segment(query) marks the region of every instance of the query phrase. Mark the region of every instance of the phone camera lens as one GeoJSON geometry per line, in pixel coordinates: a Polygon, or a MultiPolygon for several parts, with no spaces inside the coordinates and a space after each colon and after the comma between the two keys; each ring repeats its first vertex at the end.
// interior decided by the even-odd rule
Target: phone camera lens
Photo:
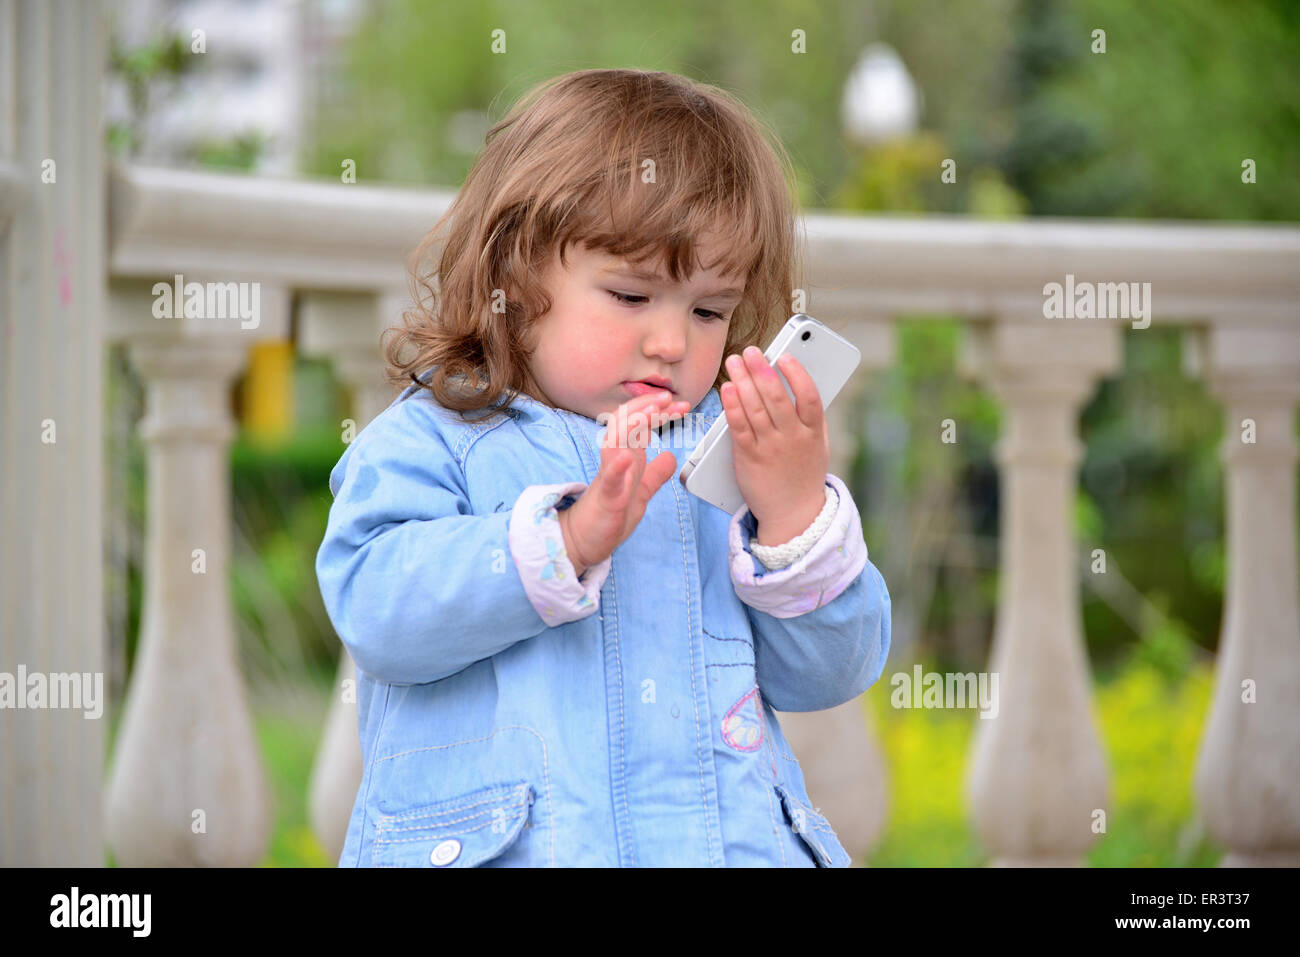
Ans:
{"type": "Polygon", "coordinates": [[[811,337],[811,331],[806,331],[802,334],[801,339],[805,341],[811,337]]]}

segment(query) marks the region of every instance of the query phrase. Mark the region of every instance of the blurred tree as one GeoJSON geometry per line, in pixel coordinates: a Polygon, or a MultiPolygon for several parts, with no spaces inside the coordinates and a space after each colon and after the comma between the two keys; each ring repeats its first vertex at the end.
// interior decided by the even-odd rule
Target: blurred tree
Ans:
{"type": "Polygon", "coordinates": [[[940,181],[941,164],[945,157],[943,146],[938,137],[931,132],[892,141],[861,151],[859,164],[834,194],[834,205],[838,208],[862,210],[885,210],[897,212],[923,212],[947,208],[950,201],[942,195],[947,186],[940,181]]]}
{"type": "Polygon", "coordinates": [[[209,168],[222,169],[251,170],[255,168],[265,151],[269,141],[264,133],[255,130],[234,136],[228,139],[202,140],[195,145],[191,154],[198,165],[209,168]]]}
{"type": "Polygon", "coordinates": [[[153,97],[174,87],[181,76],[193,69],[193,61],[187,54],[187,45],[183,36],[177,31],[162,31],[148,42],[133,49],[127,49],[122,43],[116,30],[111,30],[109,38],[109,74],[120,78],[126,88],[129,114],[127,120],[110,123],[107,128],[107,141],[110,154],[121,158],[137,156],[143,147],[145,123],[153,97]]]}
{"type": "Polygon", "coordinates": [[[1289,0],[1274,0],[1246,5],[1218,0],[1187,0],[1156,6],[1113,0],[1078,0],[1067,8],[1057,0],[1022,0],[1013,81],[1018,114],[1017,135],[1004,159],[1013,184],[1027,195],[1036,214],[1293,221],[1300,216],[1300,76],[1300,6],[1289,0]],[[1257,184],[1242,183],[1242,162],[1255,160],[1257,184]],[[1105,51],[1096,53],[1093,30],[1105,30],[1105,51]]]}
{"type": "MultiPolygon", "coordinates": [[[[1087,35],[1069,14],[1064,0],[1020,0],[1015,11],[1016,35],[1009,59],[1008,98],[1015,115],[1014,132],[1003,152],[999,163],[1012,187],[1028,199],[1032,211],[1043,212],[1043,206],[1061,202],[1054,197],[1064,182],[1078,183],[1072,172],[1086,167],[1104,153],[1096,131],[1096,119],[1066,108],[1051,84],[1056,78],[1072,71],[1086,52],[1087,35]]],[[[1118,203],[1124,180],[1108,178],[1094,185],[1102,192],[1076,196],[1077,213],[1096,211],[1118,203]]]]}
{"type": "MultiPolygon", "coordinates": [[[[148,41],[134,48],[127,48],[120,39],[116,24],[111,23],[109,32],[108,76],[121,80],[127,93],[127,119],[108,122],[106,129],[106,140],[109,156],[121,160],[141,158],[146,149],[145,131],[152,104],[173,90],[184,76],[198,69],[196,58],[190,54],[189,42],[184,34],[169,27],[161,29],[148,41]]],[[[213,138],[201,141],[188,151],[188,158],[197,166],[228,169],[253,170],[266,150],[267,138],[263,133],[254,130],[225,139],[213,138]]]]}

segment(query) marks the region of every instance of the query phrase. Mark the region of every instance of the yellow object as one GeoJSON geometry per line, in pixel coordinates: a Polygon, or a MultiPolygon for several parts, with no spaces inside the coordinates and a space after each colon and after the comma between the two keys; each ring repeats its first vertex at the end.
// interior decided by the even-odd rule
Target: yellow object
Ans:
{"type": "Polygon", "coordinates": [[[252,439],[265,444],[277,444],[287,438],[292,428],[293,412],[293,344],[288,341],[268,341],[254,345],[250,351],[248,370],[243,383],[243,424],[252,439]]]}

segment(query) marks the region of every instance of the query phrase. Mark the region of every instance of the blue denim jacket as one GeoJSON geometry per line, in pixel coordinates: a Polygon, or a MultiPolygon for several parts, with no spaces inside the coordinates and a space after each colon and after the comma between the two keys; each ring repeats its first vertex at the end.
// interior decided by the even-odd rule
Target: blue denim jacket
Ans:
{"type": "MultiPolygon", "coordinates": [[[[858,512],[841,479],[826,476],[839,501],[830,530],[788,568],[769,570],[749,550],[757,525],[746,507],[732,516],[688,493],[674,475],[655,493],[635,531],[610,556],[575,580],[556,516],[595,480],[605,425],[520,395],[495,418],[465,422],[412,385],[356,436],[330,474],[333,505],[316,567],[326,611],[357,665],[360,742],[364,768],[339,865],[462,867],[475,866],[849,866],[850,857],[807,795],[803,775],[773,712],[829,709],[861,694],[881,676],[890,644],[890,604],[885,582],[867,558],[858,512]]],[[[680,466],[723,408],[713,389],[693,411],[692,429],[670,425],[649,433],[648,459],[669,448],[680,466]]]]}

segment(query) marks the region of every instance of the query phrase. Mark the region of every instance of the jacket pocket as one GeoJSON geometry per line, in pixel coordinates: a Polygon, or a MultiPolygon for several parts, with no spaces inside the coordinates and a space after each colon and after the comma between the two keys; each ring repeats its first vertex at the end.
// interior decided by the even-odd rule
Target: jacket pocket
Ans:
{"type": "Polygon", "coordinates": [[[848,867],[851,863],[851,858],[843,848],[826,818],[798,799],[782,784],[774,784],[775,789],[780,797],[787,821],[792,829],[807,845],[819,867],[848,867]]]}
{"type": "Polygon", "coordinates": [[[519,781],[489,786],[396,814],[377,817],[371,864],[377,867],[475,867],[499,856],[517,841],[529,818],[529,810],[535,800],[536,790],[527,782],[519,781]]]}

